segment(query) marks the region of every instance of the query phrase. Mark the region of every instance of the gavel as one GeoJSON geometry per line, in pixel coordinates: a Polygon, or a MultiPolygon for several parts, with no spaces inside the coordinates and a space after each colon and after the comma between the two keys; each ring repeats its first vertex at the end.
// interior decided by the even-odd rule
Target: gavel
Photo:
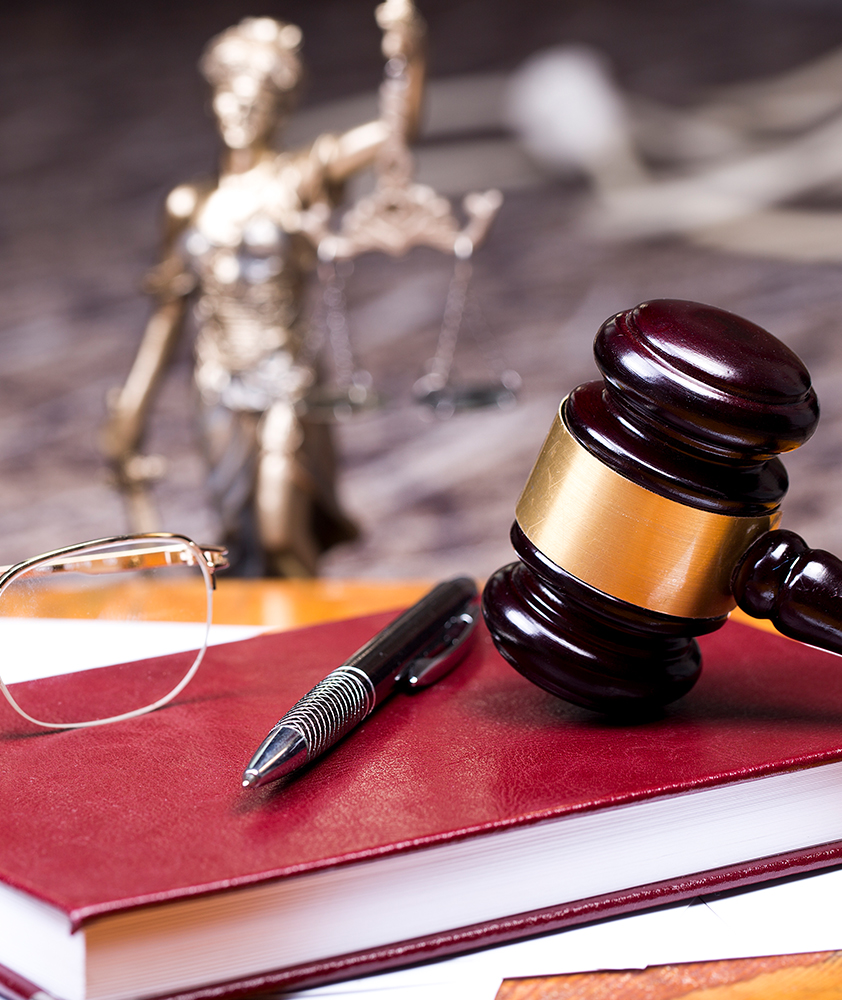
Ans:
{"type": "Polygon", "coordinates": [[[811,436],[818,421],[818,404],[806,366],[788,347],[764,329],[725,310],[689,301],[662,299],[649,301],[606,320],[595,338],[594,355],[603,379],[577,386],[563,401],[518,502],[511,537],[519,560],[496,571],[483,590],[483,614],[499,652],[523,675],[557,696],[587,708],[615,715],[649,712],[686,694],[700,676],[701,656],[696,637],[720,628],[736,605],[753,617],[769,619],[785,636],[842,653],[842,561],[826,551],[810,548],[798,534],[778,527],[788,477],[778,454],[797,448],[811,436]]]}

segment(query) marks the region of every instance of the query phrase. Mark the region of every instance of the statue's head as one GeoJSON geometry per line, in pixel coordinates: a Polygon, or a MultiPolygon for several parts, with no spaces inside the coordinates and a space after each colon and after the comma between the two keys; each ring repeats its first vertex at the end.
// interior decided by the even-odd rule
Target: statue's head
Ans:
{"type": "Polygon", "coordinates": [[[300,29],[296,26],[265,17],[244,19],[211,40],[205,50],[199,67],[213,89],[213,108],[223,140],[230,149],[244,149],[257,142],[267,140],[279,122],[291,109],[302,72],[298,51],[302,38],[300,29]]]}

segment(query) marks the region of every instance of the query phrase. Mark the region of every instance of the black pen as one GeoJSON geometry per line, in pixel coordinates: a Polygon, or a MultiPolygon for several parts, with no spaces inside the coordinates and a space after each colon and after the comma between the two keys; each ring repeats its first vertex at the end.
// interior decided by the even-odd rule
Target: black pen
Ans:
{"type": "Polygon", "coordinates": [[[256,787],[284,776],[317,758],[363,720],[390,695],[398,689],[409,691],[429,686],[454,668],[467,652],[479,613],[479,596],[475,582],[468,577],[460,577],[439,584],[417,603],[399,616],[295,704],[273,728],[258,748],[243,775],[243,787],[256,787]]]}

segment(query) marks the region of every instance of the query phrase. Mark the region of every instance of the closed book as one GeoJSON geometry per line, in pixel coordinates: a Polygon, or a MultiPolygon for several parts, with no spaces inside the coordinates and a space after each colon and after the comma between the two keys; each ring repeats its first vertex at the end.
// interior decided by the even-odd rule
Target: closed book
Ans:
{"type": "Polygon", "coordinates": [[[43,992],[68,1000],[116,1000],[166,996],[195,1000],[351,977],[686,897],[842,862],[842,662],[837,657],[734,622],[702,640],[705,668],[696,689],[657,718],[622,725],[568,705],[527,682],[500,658],[482,626],[472,652],[457,670],[423,693],[395,696],[319,761],[289,779],[257,789],[241,788],[241,774],[253,751],[283,711],[392,618],[378,615],[211,647],[196,677],[176,702],[150,715],[106,726],[60,732],[34,732],[0,706],[0,943],[1,983],[13,997],[43,992]]]}

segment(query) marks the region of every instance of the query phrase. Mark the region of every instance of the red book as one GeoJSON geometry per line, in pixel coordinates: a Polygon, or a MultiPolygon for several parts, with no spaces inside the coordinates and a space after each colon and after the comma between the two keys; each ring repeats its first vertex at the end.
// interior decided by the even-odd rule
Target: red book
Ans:
{"type": "Polygon", "coordinates": [[[736,623],[702,640],[705,668],[697,688],[657,719],[634,725],[617,725],[558,700],[523,679],[500,659],[482,627],[475,649],[456,671],[422,694],[394,697],[325,757],[290,780],[255,790],[241,788],[241,772],[258,744],[285,709],[393,617],[381,615],[211,647],[196,677],[176,703],[139,719],[85,730],[28,734],[0,707],[0,956],[8,992],[26,997],[37,988],[67,1000],[110,1000],[169,995],[195,1000],[349,977],[682,898],[842,862],[842,662],[836,657],[736,623]]]}

